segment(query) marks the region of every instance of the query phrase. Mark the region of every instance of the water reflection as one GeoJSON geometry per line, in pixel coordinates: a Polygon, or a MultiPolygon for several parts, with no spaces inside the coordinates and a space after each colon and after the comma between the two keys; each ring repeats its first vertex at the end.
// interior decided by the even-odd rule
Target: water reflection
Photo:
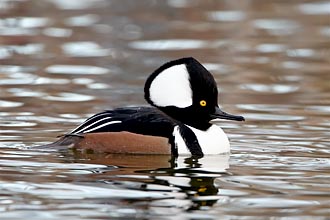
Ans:
{"type": "MultiPolygon", "coordinates": [[[[117,169],[111,170],[111,177],[103,181],[109,184],[114,184],[132,189],[136,189],[151,192],[155,191],[168,192],[176,192],[185,193],[188,200],[193,202],[185,209],[190,210],[200,209],[205,206],[211,206],[216,203],[219,198],[221,198],[218,194],[219,190],[219,186],[214,183],[215,179],[219,178],[223,175],[228,175],[226,170],[229,168],[229,155],[222,155],[198,157],[185,157],[181,156],[177,158],[165,155],[121,155],[111,154],[107,155],[97,154],[87,154],[75,151],[73,157],[75,161],[86,162],[93,164],[101,164],[113,167],[117,167],[117,169]],[[137,179],[140,183],[136,184],[137,179]],[[133,180],[133,184],[130,180],[133,180]]],[[[178,197],[175,195],[169,194],[170,197],[178,197]]]]}
{"type": "Polygon", "coordinates": [[[85,26],[87,27],[96,23],[100,20],[99,16],[94,14],[88,14],[84,15],[78,16],[68,18],[64,21],[66,25],[71,26],[77,26],[81,27],[85,26]]]}
{"type": "Polygon", "coordinates": [[[246,16],[244,12],[240,11],[216,11],[218,12],[213,12],[209,13],[210,20],[211,19],[216,21],[231,22],[236,21],[240,21],[246,18],[246,16]]]}
{"type": "Polygon", "coordinates": [[[42,98],[42,99],[54,101],[58,101],[73,102],[80,102],[93,100],[95,98],[92,96],[84,95],[80,94],[68,93],[61,93],[54,95],[50,95],[43,97],[42,98]]]}
{"type": "Polygon", "coordinates": [[[110,50],[108,49],[101,48],[100,45],[99,45],[94,42],[70,42],[68,43],[64,43],[62,47],[63,50],[66,55],[77,57],[101,57],[105,56],[110,55],[110,50]]]}
{"type": "MultiPolygon", "coordinates": [[[[15,198],[9,199],[5,205],[11,210],[9,214],[24,209],[40,209],[46,201],[50,199],[68,207],[81,200],[92,201],[98,206],[107,207],[107,211],[115,212],[122,199],[131,204],[133,210],[138,211],[142,208],[138,204],[147,200],[151,203],[148,209],[157,211],[156,216],[168,211],[173,215],[171,209],[176,208],[187,210],[198,210],[202,208],[213,206],[221,197],[219,193],[219,187],[214,181],[227,173],[229,155],[215,156],[209,160],[205,158],[184,157],[174,158],[170,156],[142,155],[88,154],[76,151],[49,152],[39,151],[27,151],[7,150],[0,153],[0,164],[3,168],[0,191],[3,196],[10,194],[24,194],[34,199],[30,203],[23,205],[15,206],[15,198]],[[9,173],[14,169],[23,177],[19,179],[9,173]],[[217,172],[210,172],[209,170],[215,169],[214,165],[217,165],[217,172]],[[221,162],[219,167],[214,161],[221,162]],[[63,182],[56,182],[59,177],[63,182]],[[32,180],[27,174],[34,176],[32,180]],[[184,199],[179,203],[175,200],[184,199]],[[33,175],[38,170],[38,176],[33,175]],[[30,206],[34,200],[35,206],[30,206]],[[56,154],[63,155],[57,158],[56,154]]],[[[58,212],[55,216],[61,216],[63,212],[58,212]]]]}
{"type": "Polygon", "coordinates": [[[293,34],[297,31],[300,26],[297,22],[291,20],[279,19],[258,19],[254,21],[254,25],[256,28],[263,29],[267,30],[269,34],[274,35],[289,35],[293,34]]]}
{"type": "Polygon", "coordinates": [[[242,87],[243,89],[252,90],[256,92],[260,92],[264,94],[271,93],[283,94],[284,93],[289,93],[297,91],[299,88],[298,86],[278,84],[244,84],[246,85],[242,85],[242,87]]]}
{"type": "Polygon", "coordinates": [[[16,36],[25,35],[30,36],[37,35],[36,31],[34,30],[37,28],[43,27],[49,24],[50,22],[51,21],[47,18],[41,17],[12,17],[14,18],[10,18],[0,19],[0,35],[7,36],[16,36]]]}
{"type": "Polygon", "coordinates": [[[69,37],[71,36],[73,31],[70,29],[61,28],[49,27],[51,28],[47,28],[43,30],[43,33],[48,36],[53,37],[69,37]]]}
{"type": "Polygon", "coordinates": [[[319,1],[321,2],[305,3],[298,6],[298,7],[303,13],[307,14],[316,15],[329,14],[330,12],[330,3],[325,1],[319,1]]]}
{"type": "Polygon", "coordinates": [[[0,100],[0,107],[4,108],[5,107],[18,107],[24,105],[24,103],[16,102],[8,101],[4,101],[0,100]]]}
{"type": "Polygon", "coordinates": [[[104,0],[72,0],[68,1],[64,0],[48,0],[51,2],[58,8],[64,10],[82,10],[86,9],[103,7],[107,5],[107,2],[104,0]]]}
{"type": "Polygon", "coordinates": [[[46,72],[54,74],[105,74],[109,72],[109,70],[105,68],[95,66],[79,65],[51,65],[45,69],[46,72]]]}
{"type": "Polygon", "coordinates": [[[196,49],[208,47],[209,44],[207,42],[199,40],[187,39],[168,39],[166,40],[161,40],[143,41],[139,41],[131,42],[129,46],[135,49],[146,50],[179,50],[196,49]]]}

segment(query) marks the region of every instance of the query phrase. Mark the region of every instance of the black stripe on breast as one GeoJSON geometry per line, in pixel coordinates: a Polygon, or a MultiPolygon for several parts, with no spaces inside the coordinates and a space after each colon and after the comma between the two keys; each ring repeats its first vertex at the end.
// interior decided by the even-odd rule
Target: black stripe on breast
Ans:
{"type": "Polygon", "coordinates": [[[204,155],[200,145],[199,144],[198,140],[195,134],[190,128],[183,124],[179,126],[180,132],[180,133],[188,148],[192,155],[197,156],[202,156],[204,155]]]}

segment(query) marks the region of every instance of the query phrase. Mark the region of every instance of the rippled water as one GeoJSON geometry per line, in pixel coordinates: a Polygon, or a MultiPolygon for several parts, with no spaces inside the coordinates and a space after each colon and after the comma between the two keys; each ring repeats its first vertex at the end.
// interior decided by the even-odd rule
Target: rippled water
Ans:
{"type": "Polygon", "coordinates": [[[64,217],[70,219],[330,219],[330,17],[330,1],[280,1],[236,0],[232,1],[172,0],[162,1],[50,0],[44,1],[22,0],[2,0],[0,6],[0,219],[58,219],[64,217]],[[221,93],[219,100],[226,111],[246,116],[247,121],[243,123],[231,122],[220,122],[233,143],[231,158],[224,156],[208,156],[200,159],[180,157],[176,159],[165,156],[92,155],[73,152],[43,152],[31,150],[30,147],[54,141],[57,135],[67,132],[91,114],[106,109],[122,106],[145,105],[143,98],[143,84],[147,76],[163,62],[185,56],[193,56],[200,60],[214,75],[219,84],[221,93]]]}

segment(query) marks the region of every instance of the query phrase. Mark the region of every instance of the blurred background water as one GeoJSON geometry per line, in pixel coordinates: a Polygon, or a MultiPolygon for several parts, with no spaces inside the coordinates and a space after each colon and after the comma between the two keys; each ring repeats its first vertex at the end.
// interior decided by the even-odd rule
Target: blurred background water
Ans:
{"type": "Polygon", "coordinates": [[[330,2],[299,0],[292,1],[276,0],[269,1],[251,0],[214,1],[210,0],[163,0],[116,1],[98,0],[0,0],[0,219],[7,219],[165,219],[330,219],[330,2]],[[143,98],[143,87],[146,77],[156,68],[167,61],[186,56],[193,56],[202,62],[214,75],[218,83],[220,92],[219,101],[225,111],[245,116],[247,121],[243,123],[226,121],[219,124],[231,138],[232,157],[219,156],[205,157],[199,160],[187,157],[171,158],[167,156],[92,155],[75,152],[39,152],[28,148],[53,141],[57,135],[65,133],[89,116],[102,110],[123,106],[147,105],[143,98]]]}

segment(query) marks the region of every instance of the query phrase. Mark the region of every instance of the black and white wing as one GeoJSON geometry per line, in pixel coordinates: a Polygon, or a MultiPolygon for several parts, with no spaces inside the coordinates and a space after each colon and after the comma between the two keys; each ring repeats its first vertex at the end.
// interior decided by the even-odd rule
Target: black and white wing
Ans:
{"type": "Polygon", "coordinates": [[[67,135],[79,135],[88,133],[111,132],[115,132],[126,131],[135,133],[139,134],[157,136],[168,137],[172,135],[173,129],[177,122],[159,110],[155,108],[149,107],[133,107],[129,108],[120,108],[112,110],[108,110],[97,114],[89,118],[84,122],[67,135]]]}

